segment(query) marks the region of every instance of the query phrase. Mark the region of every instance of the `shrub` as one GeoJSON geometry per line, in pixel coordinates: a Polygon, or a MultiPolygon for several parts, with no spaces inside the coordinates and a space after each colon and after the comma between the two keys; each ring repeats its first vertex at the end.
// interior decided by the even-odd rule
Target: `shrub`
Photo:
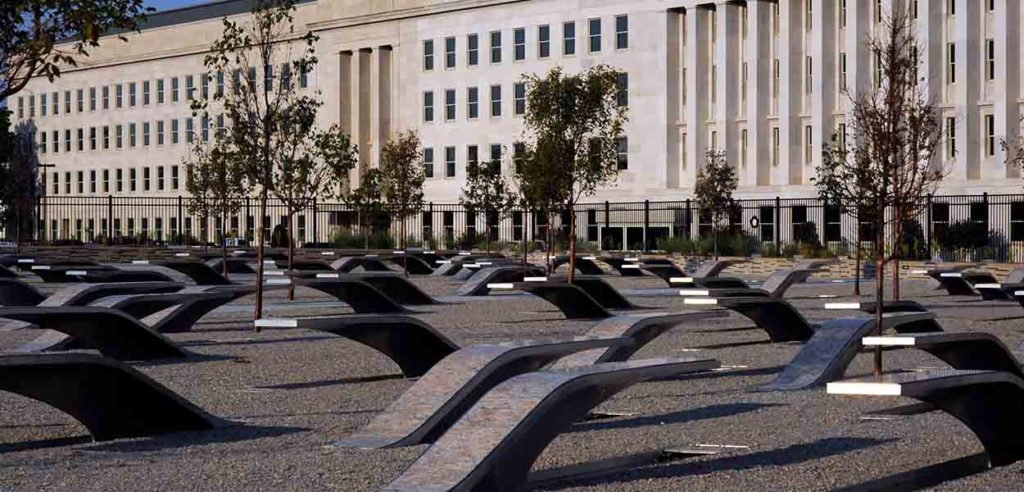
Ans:
{"type": "Polygon", "coordinates": [[[676,253],[685,255],[689,255],[693,254],[696,248],[693,240],[687,237],[670,237],[668,238],[659,238],[657,241],[657,249],[664,251],[667,253],[676,253]]]}

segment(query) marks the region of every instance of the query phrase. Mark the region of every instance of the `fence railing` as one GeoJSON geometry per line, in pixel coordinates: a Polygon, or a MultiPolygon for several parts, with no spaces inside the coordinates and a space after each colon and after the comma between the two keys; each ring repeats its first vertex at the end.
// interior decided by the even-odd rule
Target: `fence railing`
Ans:
{"type": "MultiPolygon", "coordinates": [[[[84,197],[57,196],[39,199],[29,236],[40,243],[71,242],[115,244],[186,244],[219,243],[225,236],[231,242],[252,243],[259,223],[265,228],[267,241],[285,242],[283,231],[273,232],[286,222],[287,210],[281,203],[271,200],[261,222],[256,199],[245,200],[237,214],[225,218],[196,216],[188,211],[188,197],[159,198],[106,196],[84,197]]],[[[511,248],[524,240],[564,245],[572,215],[564,211],[550,217],[531,211],[517,211],[500,216],[486,211],[470,211],[458,205],[426,203],[420,212],[400,219],[386,210],[361,210],[342,203],[317,203],[294,214],[295,235],[299,245],[393,248],[403,230],[408,242],[435,248],[470,248],[486,242],[506,243],[511,248]]],[[[1024,261],[1024,195],[983,195],[931,196],[922,204],[918,216],[906,220],[900,248],[906,258],[966,261],[989,260],[1024,261]]],[[[813,199],[778,199],[738,200],[717,240],[720,254],[761,254],[766,256],[817,253],[852,254],[858,241],[867,245],[876,236],[868,219],[857,219],[842,208],[813,199]]],[[[577,235],[586,250],[639,251],[662,250],[707,253],[713,248],[711,216],[690,200],[680,201],[604,202],[579,204],[576,208],[577,235]]]]}

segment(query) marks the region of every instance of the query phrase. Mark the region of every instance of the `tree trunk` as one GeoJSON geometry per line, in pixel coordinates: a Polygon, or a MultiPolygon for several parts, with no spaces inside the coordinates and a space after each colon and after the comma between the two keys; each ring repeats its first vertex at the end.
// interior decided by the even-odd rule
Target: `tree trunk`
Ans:
{"type": "MultiPolygon", "coordinates": [[[[264,253],[264,218],[266,214],[267,202],[267,188],[263,185],[259,200],[259,214],[257,225],[257,262],[256,295],[254,306],[254,321],[262,318],[263,302],[263,295],[264,267],[263,263],[264,253]]],[[[254,331],[259,332],[260,328],[254,324],[254,331]]]]}
{"type": "MultiPolygon", "coordinates": [[[[874,331],[876,336],[882,336],[882,323],[884,307],[884,269],[885,265],[884,256],[884,223],[879,225],[879,230],[876,234],[875,247],[876,280],[875,297],[876,305],[874,317],[875,317],[875,326],[874,331]]],[[[874,352],[873,375],[880,376],[883,370],[883,363],[881,346],[876,346],[874,352]]]]}
{"type": "Polygon", "coordinates": [[[405,276],[409,278],[408,262],[407,258],[408,254],[406,246],[406,219],[402,217],[400,227],[400,235],[399,242],[400,248],[403,252],[402,256],[403,268],[405,276]]]}
{"type": "Polygon", "coordinates": [[[859,228],[859,223],[856,225],[857,231],[855,247],[855,269],[854,290],[853,295],[858,296],[862,295],[860,286],[861,282],[861,267],[862,251],[859,228]]]}
{"type": "MultiPolygon", "coordinates": [[[[229,269],[228,267],[227,256],[226,235],[222,235],[221,245],[222,261],[222,274],[226,279],[229,275],[229,269]]],[[[221,220],[226,220],[226,214],[224,219],[221,220]]]]}
{"type": "Polygon", "coordinates": [[[554,241],[554,235],[552,223],[553,221],[553,214],[549,212],[546,213],[547,221],[547,227],[546,234],[547,238],[546,259],[545,258],[546,270],[550,276],[553,272],[552,269],[553,263],[554,241]]]}
{"type": "Polygon", "coordinates": [[[576,223],[575,208],[573,204],[570,204],[570,222],[569,245],[569,261],[568,284],[572,286],[575,276],[576,252],[576,223]]]}
{"type": "MultiPolygon", "coordinates": [[[[294,216],[294,212],[290,212],[287,218],[287,228],[288,250],[287,275],[291,278],[293,266],[294,252],[294,240],[293,236],[294,216]]],[[[289,285],[288,298],[287,296],[288,301],[294,301],[294,295],[295,289],[294,285],[290,283],[289,285]]]]}
{"type": "Polygon", "coordinates": [[[897,216],[896,232],[893,269],[893,280],[892,295],[893,299],[897,301],[900,300],[900,269],[901,259],[903,252],[903,234],[902,216],[898,211],[897,216]]]}
{"type": "Polygon", "coordinates": [[[523,216],[522,245],[522,249],[523,261],[524,271],[528,263],[528,251],[527,220],[527,216],[525,211],[523,216]]]}

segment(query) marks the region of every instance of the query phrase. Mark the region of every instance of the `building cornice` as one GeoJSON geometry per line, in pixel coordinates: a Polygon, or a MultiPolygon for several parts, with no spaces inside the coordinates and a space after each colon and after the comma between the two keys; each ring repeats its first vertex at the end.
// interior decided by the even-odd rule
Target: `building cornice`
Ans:
{"type": "Polygon", "coordinates": [[[342,18],[310,23],[306,26],[314,32],[340,28],[353,27],[384,22],[402,20],[410,18],[442,14],[458,11],[524,2],[529,0],[458,0],[440,4],[428,5],[342,18]]]}

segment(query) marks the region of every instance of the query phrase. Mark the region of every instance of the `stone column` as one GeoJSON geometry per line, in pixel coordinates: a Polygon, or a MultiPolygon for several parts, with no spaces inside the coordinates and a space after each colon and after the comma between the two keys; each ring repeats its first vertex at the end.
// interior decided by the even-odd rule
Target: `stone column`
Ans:
{"type": "Polygon", "coordinates": [[[751,0],[747,2],[748,16],[746,47],[748,70],[747,103],[746,113],[748,137],[747,150],[748,169],[746,173],[747,180],[740,182],[764,186],[771,185],[771,157],[770,153],[771,135],[767,122],[767,118],[770,111],[772,70],[771,49],[771,2],[759,0],[751,0]]]}
{"type": "Polygon", "coordinates": [[[811,96],[812,136],[812,163],[803,163],[808,177],[815,175],[814,166],[820,163],[824,143],[830,143],[835,127],[834,116],[838,94],[837,44],[836,2],[816,2],[812,15],[812,26],[808,39],[812,55],[813,83],[811,96]]]}
{"type": "MultiPolygon", "coordinates": [[[[996,0],[991,20],[992,31],[989,37],[995,41],[995,78],[992,89],[991,99],[994,103],[993,111],[996,129],[996,141],[995,156],[991,160],[987,178],[997,179],[1005,177],[1018,177],[1021,171],[1013,166],[1006,166],[1006,153],[999,141],[1010,141],[1019,136],[1019,124],[1020,114],[1018,101],[1020,96],[1020,26],[1018,22],[1020,15],[1020,6],[1018,0],[996,0]]],[[[987,77],[988,67],[984,66],[983,71],[987,77]]]]}
{"type": "Polygon", "coordinates": [[[697,169],[703,166],[706,148],[706,121],[708,117],[708,87],[709,83],[708,68],[708,10],[697,5],[686,10],[686,45],[685,49],[686,67],[686,118],[688,138],[685,145],[687,167],[682,172],[681,187],[693,187],[697,169]]]}
{"type": "Polygon", "coordinates": [[[778,122],[780,130],[780,150],[779,167],[773,170],[773,183],[798,185],[803,183],[801,145],[802,136],[800,116],[803,110],[804,90],[803,76],[805,63],[802,39],[802,2],[796,1],[778,2],[780,26],[777,41],[778,45],[777,54],[780,66],[780,79],[781,85],[779,93],[778,122]]]}
{"type": "Polygon", "coordinates": [[[740,77],[739,52],[740,33],[739,28],[739,6],[734,3],[721,1],[715,4],[717,20],[716,44],[713,48],[715,61],[712,65],[717,70],[716,85],[717,101],[714,108],[715,130],[718,134],[717,149],[725,151],[729,163],[736,169],[739,165],[739,137],[736,120],[738,114],[740,77]]]}
{"type": "Polygon", "coordinates": [[[980,43],[981,10],[986,2],[979,2],[975,0],[954,0],[956,9],[953,25],[953,32],[951,41],[955,43],[956,65],[956,82],[952,88],[952,102],[956,108],[957,120],[956,131],[957,154],[955,160],[956,164],[952,174],[954,178],[974,180],[982,178],[981,166],[982,140],[982,124],[977,103],[980,98],[980,86],[983,74],[980,60],[983,56],[980,43]]]}

